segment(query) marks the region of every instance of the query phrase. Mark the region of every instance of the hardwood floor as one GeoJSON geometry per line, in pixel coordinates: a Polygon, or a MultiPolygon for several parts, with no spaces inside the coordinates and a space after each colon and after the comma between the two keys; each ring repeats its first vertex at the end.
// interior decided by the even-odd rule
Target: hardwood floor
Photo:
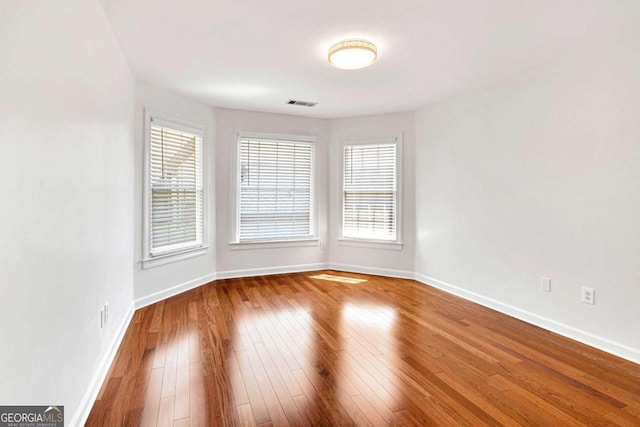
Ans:
{"type": "Polygon", "coordinates": [[[217,281],[137,311],[87,422],[88,426],[108,426],[308,426],[395,425],[401,426],[518,425],[567,426],[590,425],[640,425],[640,366],[572,341],[411,280],[393,279],[332,271],[325,271],[217,281]]]}

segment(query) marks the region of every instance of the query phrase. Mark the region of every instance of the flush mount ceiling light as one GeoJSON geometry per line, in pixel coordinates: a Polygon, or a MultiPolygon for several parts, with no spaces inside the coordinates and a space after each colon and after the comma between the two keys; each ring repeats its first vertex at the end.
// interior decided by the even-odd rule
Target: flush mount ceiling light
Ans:
{"type": "Polygon", "coordinates": [[[329,63],[337,68],[350,70],[363,68],[373,64],[377,58],[377,47],[372,43],[362,39],[348,39],[335,44],[329,49],[328,56],[329,63]]]}

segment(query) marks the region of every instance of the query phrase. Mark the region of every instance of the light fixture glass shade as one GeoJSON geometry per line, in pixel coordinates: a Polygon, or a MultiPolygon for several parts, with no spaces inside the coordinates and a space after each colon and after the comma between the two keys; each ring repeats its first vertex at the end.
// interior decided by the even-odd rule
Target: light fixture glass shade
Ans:
{"type": "Polygon", "coordinates": [[[377,47],[372,43],[362,39],[351,39],[342,41],[333,45],[329,50],[328,55],[328,60],[330,64],[338,68],[351,70],[356,69],[363,68],[372,64],[377,58],[377,47]]]}

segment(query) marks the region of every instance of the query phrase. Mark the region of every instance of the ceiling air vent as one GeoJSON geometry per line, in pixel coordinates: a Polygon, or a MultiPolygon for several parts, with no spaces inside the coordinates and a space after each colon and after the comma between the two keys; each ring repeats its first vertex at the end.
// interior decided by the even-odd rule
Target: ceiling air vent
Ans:
{"type": "Polygon", "coordinates": [[[289,100],[287,103],[287,104],[292,105],[310,107],[314,107],[319,103],[315,102],[312,102],[296,100],[289,100]]]}

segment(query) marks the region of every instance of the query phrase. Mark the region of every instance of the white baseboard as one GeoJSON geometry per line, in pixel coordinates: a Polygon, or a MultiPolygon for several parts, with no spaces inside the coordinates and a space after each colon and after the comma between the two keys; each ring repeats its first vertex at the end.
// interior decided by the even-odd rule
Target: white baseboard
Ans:
{"type": "Polygon", "coordinates": [[[116,331],[116,333],[99,365],[79,406],[68,425],[72,427],[79,426],[84,426],[111,366],[134,314],[135,311],[133,303],[116,331]]]}
{"type": "Polygon", "coordinates": [[[325,263],[315,263],[311,264],[294,265],[273,267],[251,269],[223,271],[217,273],[217,279],[225,279],[247,277],[278,274],[300,272],[327,269],[329,264],[325,263]]]}
{"type": "Polygon", "coordinates": [[[640,350],[576,328],[554,320],[484,296],[427,276],[415,272],[415,280],[478,304],[492,309],[531,324],[550,331],[633,362],[640,364],[640,350]]]}
{"type": "Polygon", "coordinates": [[[364,266],[345,264],[333,263],[329,263],[329,269],[340,271],[383,276],[387,277],[409,279],[414,279],[415,275],[413,272],[406,271],[364,266]]]}
{"type": "Polygon", "coordinates": [[[217,279],[215,272],[183,283],[154,293],[137,299],[134,302],[135,308],[138,309],[155,303],[208,283],[217,279]]]}

